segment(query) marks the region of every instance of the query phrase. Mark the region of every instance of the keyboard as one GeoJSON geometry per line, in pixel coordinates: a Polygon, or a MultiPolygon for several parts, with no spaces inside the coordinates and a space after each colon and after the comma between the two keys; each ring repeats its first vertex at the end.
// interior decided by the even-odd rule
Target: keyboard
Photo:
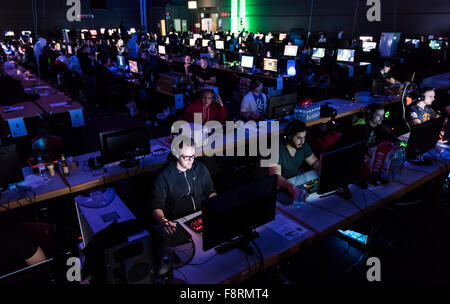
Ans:
{"type": "Polygon", "coordinates": [[[201,215],[199,215],[189,220],[184,223],[195,232],[200,233],[202,233],[203,226],[202,222],[202,218],[201,215]]]}
{"type": "Polygon", "coordinates": [[[305,189],[306,187],[306,192],[309,194],[314,193],[318,191],[319,183],[318,177],[304,184],[305,189]]]}

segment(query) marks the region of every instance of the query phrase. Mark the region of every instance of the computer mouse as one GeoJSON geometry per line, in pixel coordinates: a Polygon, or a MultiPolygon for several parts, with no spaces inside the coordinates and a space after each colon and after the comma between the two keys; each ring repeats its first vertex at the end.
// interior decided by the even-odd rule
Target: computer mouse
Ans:
{"type": "Polygon", "coordinates": [[[294,199],[288,191],[284,189],[281,189],[277,191],[276,198],[277,201],[284,205],[288,205],[293,204],[294,200],[294,199]]]}

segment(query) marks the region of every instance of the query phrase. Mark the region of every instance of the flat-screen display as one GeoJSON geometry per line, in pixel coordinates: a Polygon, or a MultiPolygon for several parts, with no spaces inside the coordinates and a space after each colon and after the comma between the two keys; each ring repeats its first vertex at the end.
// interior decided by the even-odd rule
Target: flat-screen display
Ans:
{"type": "Polygon", "coordinates": [[[241,59],[241,66],[245,68],[252,68],[253,66],[254,57],[253,56],[249,56],[243,55],[241,59]]]}
{"type": "Polygon", "coordinates": [[[278,60],[276,59],[268,58],[264,58],[264,70],[266,71],[277,72],[278,66],[278,60]]]}
{"type": "Polygon", "coordinates": [[[354,58],[355,50],[347,49],[338,49],[337,61],[350,62],[354,62],[354,58]]]}
{"type": "Polygon", "coordinates": [[[297,56],[298,49],[298,45],[286,45],[284,49],[284,56],[297,56]]]}
{"type": "Polygon", "coordinates": [[[315,58],[323,58],[325,54],[325,48],[313,48],[312,57],[315,58]]]}

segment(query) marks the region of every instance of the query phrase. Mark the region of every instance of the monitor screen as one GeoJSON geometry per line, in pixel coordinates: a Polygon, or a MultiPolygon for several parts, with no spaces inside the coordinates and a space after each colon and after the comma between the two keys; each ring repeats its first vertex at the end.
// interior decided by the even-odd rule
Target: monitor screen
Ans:
{"type": "Polygon", "coordinates": [[[441,50],[443,41],[435,40],[430,40],[429,45],[431,49],[436,50],[441,50]]]}
{"type": "Polygon", "coordinates": [[[131,73],[139,74],[137,73],[139,73],[138,65],[137,61],[129,60],[129,69],[131,73]]]}
{"type": "Polygon", "coordinates": [[[333,151],[321,154],[320,159],[319,182],[319,188],[318,193],[322,194],[348,186],[348,184],[360,181],[362,176],[364,164],[365,152],[367,148],[367,144],[365,140],[352,145],[333,151]]]}
{"type": "Polygon", "coordinates": [[[5,31],[4,34],[6,37],[11,37],[15,36],[15,33],[12,31],[5,31]]]}
{"type": "Polygon", "coordinates": [[[270,41],[273,37],[271,36],[265,36],[265,43],[269,43],[270,41]]]}
{"type": "Polygon", "coordinates": [[[203,37],[199,34],[194,34],[193,37],[195,39],[199,39],[203,37]]]}
{"type": "Polygon", "coordinates": [[[364,42],[369,42],[373,41],[373,37],[371,36],[361,36],[358,38],[364,42]]]}
{"type": "Polygon", "coordinates": [[[226,38],[226,42],[227,41],[231,40],[232,37],[231,36],[227,36],[226,38]]]}
{"type": "Polygon", "coordinates": [[[420,40],[418,39],[412,39],[408,38],[404,40],[405,44],[409,45],[413,45],[415,49],[416,48],[419,48],[420,40]]]}
{"type": "MultiPolygon", "coordinates": [[[[234,238],[243,236],[241,244],[245,246],[251,239],[245,238],[250,236],[252,230],[275,219],[276,205],[276,191],[277,179],[276,175],[272,175],[253,182],[247,185],[241,186],[219,195],[206,199],[202,205],[202,232],[203,250],[206,251],[234,238]]],[[[217,251],[222,252],[217,247],[217,251]]]]}
{"type": "Polygon", "coordinates": [[[81,39],[84,40],[85,40],[85,36],[84,33],[81,33],[81,39]]]}
{"type": "Polygon", "coordinates": [[[130,129],[126,129],[104,132],[99,133],[102,159],[103,163],[106,164],[124,160],[126,159],[130,160],[137,156],[142,156],[150,153],[150,140],[145,126],[130,129]]]}
{"type": "Polygon", "coordinates": [[[264,71],[265,71],[277,72],[278,70],[278,66],[277,68],[278,62],[278,60],[276,59],[268,58],[264,58],[264,71]]]}
{"type": "Polygon", "coordinates": [[[286,45],[284,49],[284,56],[297,56],[298,48],[298,46],[296,45],[286,45]]]}
{"type": "Polygon", "coordinates": [[[352,62],[354,62],[354,58],[355,50],[347,49],[338,49],[337,61],[352,62]]]}
{"type": "Polygon", "coordinates": [[[190,39],[189,40],[189,44],[190,46],[194,46],[195,44],[195,42],[196,40],[192,38],[190,39]]]}
{"type": "Polygon", "coordinates": [[[376,48],[377,44],[376,42],[365,41],[364,43],[363,41],[363,51],[366,52],[370,52],[371,50],[376,48]]]}
{"type": "Polygon", "coordinates": [[[70,54],[71,56],[72,52],[72,48],[70,44],[69,46],[68,44],[67,49],[68,54],[70,54]]]}
{"type": "Polygon", "coordinates": [[[225,49],[224,48],[224,41],[222,40],[216,40],[215,43],[216,49],[221,50],[225,49]]]}
{"type": "Polygon", "coordinates": [[[125,68],[126,67],[125,58],[124,56],[118,55],[117,57],[117,61],[118,67],[123,68],[125,68]]]}
{"type": "Polygon", "coordinates": [[[23,31],[20,33],[24,36],[30,36],[31,35],[31,31],[23,31]]]}
{"type": "Polygon", "coordinates": [[[214,40],[219,40],[220,39],[220,35],[214,35],[214,40]]]}
{"type": "Polygon", "coordinates": [[[165,43],[167,46],[170,42],[169,38],[167,37],[165,40],[165,43]]]}
{"type": "Polygon", "coordinates": [[[253,66],[254,57],[253,56],[249,56],[243,55],[241,59],[241,66],[245,68],[252,68],[253,66]]]}
{"type": "Polygon", "coordinates": [[[312,57],[315,58],[323,58],[325,54],[325,48],[313,48],[312,57]]]}
{"type": "Polygon", "coordinates": [[[20,182],[24,180],[24,178],[22,170],[18,156],[18,152],[17,148],[15,144],[0,146],[0,165],[2,169],[0,171],[0,189],[7,189],[8,185],[11,184],[20,182]]]}
{"type": "Polygon", "coordinates": [[[286,39],[287,35],[286,33],[280,33],[279,36],[279,41],[284,41],[282,40],[286,39]]]}
{"type": "Polygon", "coordinates": [[[56,51],[61,51],[61,44],[60,43],[56,43],[55,48],[56,51]]]}
{"type": "Polygon", "coordinates": [[[202,39],[202,47],[207,47],[209,43],[209,40],[207,39],[202,39]]]}
{"type": "Polygon", "coordinates": [[[92,35],[90,36],[96,36],[97,34],[97,30],[91,30],[88,32],[92,35]]]}
{"type": "Polygon", "coordinates": [[[165,55],[166,53],[166,51],[165,46],[159,45],[158,48],[158,53],[161,55],[165,55]]]}

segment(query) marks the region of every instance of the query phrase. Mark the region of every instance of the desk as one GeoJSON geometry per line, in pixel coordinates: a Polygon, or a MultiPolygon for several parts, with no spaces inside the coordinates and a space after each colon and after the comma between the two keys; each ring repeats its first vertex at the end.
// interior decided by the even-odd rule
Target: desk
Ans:
{"type": "MultiPolygon", "coordinates": [[[[25,206],[34,203],[68,194],[70,190],[58,170],[54,170],[57,172],[54,177],[48,177],[48,182],[45,183],[35,188],[27,186],[25,191],[9,190],[3,192],[0,198],[0,212],[7,211],[7,210],[25,206]]],[[[32,167],[24,167],[22,170],[24,177],[32,175],[32,167]]]]}
{"type": "MultiPolygon", "coordinates": [[[[229,283],[237,283],[251,276],[259,267],[259,257],[248,257],[250,266],[248,265],[246,254],[238,249],[234,249],[222,255],[216,254],[214,248],[203,252],[202,245],[202,238],[200,234],[194,232],[183,223],[199,215],[202,212],[198,212],[177,220],[185,229],[191,233],[195,246],[195,254],[193,259],[189,264],[182,267],[178,270],[174,270],[174,277],[184,280],[188,279],[187,284],[206,284],[229,283]]],[[[293,254],[310,243],[314,235],[314,233],[301,225],[297,224],[278,211],[276,213],[276,220],[282,223],[287,223],[300,227],[302,231],[295,240],[290,241],[273,230],[266,225],[264,225],[256,229],[260,236],[254,241],[261,250],[264,258],[264,267],[267,267],[282,260],[285,257],[293,254]]]]}
{"type": "Polygon", "coordinates": [[[11,106],[0,106],[0,115],[3,120],[6,120],[14,118],[22,117],[25,119],[35,117],[44,114],[43,112],[34,102],[28,101],[29,102],[24,102],[15,104],[11,106]],[[13,107],[17,107],[15,108],[23,107],[23,109],[18,109],[11,111],[5,112],[8,108],[12,108],[13,107]]]}
{"type": "Polygon", "coordinates": [[[59,114],[68,112],[71,110],[79,109],[83,109],[79,102],[74,101],[69,97],[63,94],[57,94],[55,95],[49,95],[43,96],[34,102],[44,111],[44,112],[51,115],[54,114],[59,114]]]}
{"type": "Polygon", "coordinates": [[[433,76],[423,79],[422,86],[427,87],[432,87],[436,89],[437,90],[445,90],[450,88],[450,72],[433,76]]]}

